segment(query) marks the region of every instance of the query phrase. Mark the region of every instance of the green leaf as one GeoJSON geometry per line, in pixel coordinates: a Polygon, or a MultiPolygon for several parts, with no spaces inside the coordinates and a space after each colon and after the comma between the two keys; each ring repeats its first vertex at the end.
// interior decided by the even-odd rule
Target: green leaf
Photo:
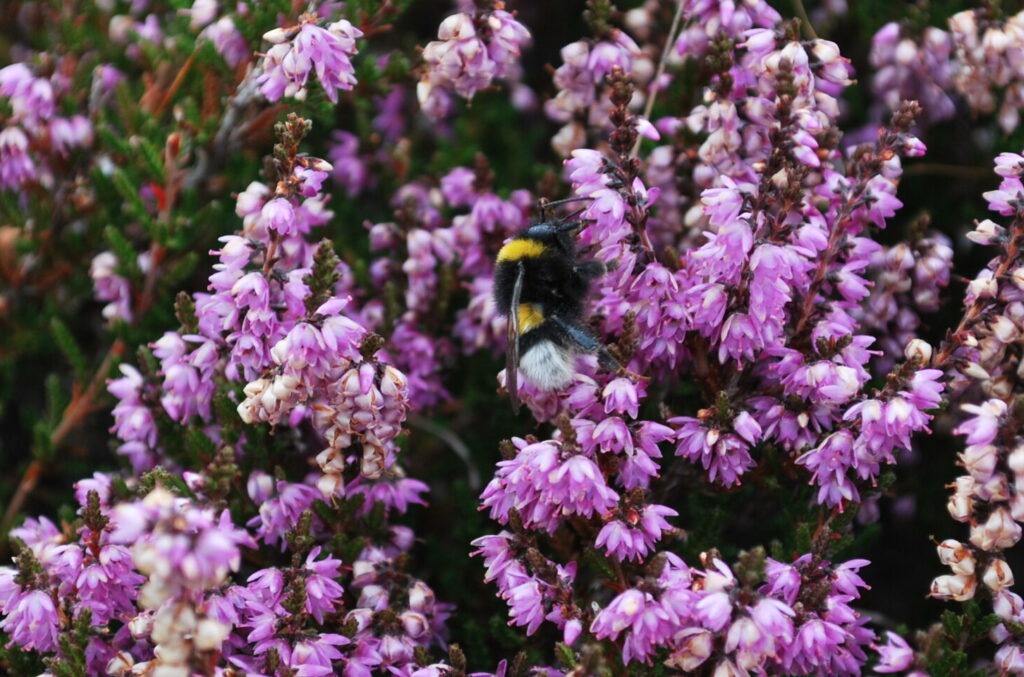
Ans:
{"type": "Polygon", "coordinates": [[[50,325],[52,334],[59,349],[72,368],[76,381],[80,384],[85,384],[89,378],[90,371],[85,357],[67,326],[58,317],[52,317],[50,325]]]}
{"type": "Polygon", "coordinates": [[[561,642],[555,644],[555,652],[556,658],[560,664],[568,669],[574,668],[577,662],[575,653],[572,648],[561,642]]]}
{"type": "Polygon", "coordinates": [[[105,239],[118,261],[118,270],[124,276],[130,279],[141,279],[142,273],[138,265],[138,255],[133,246],[115,226],[108,226],[104,231],[105,239]]]}
{"type": "Polygon", "coordinates": [[[161,148],[151,140],[137,135],[133,140],[136,146],[137,153],[136,156],[142,160],[143,167],[148,173],[151,179],[162,187],[166,183],[163,153],[161,148]]]}
{"type": "Polygon", "coordinates": [[[941,622],[944,629],[953,639],[958,639],[963,628],[963,619],[961,615],[949,610],[945,610],[941,616],[941,622]]]}
{"type": "Polygon", "coordinates": [[[208,463],[216,453],[216,444],[201,430],[197,428],[187,428],[185,435],[185,448],[190,458],[198,460],[204,463],[208,463]]]}
{"type": "Polygon", "coordinates": [[[132,217],[140,222],[150,230],[154,224],[153,219],[141,196],[139,184],[131,179],[122,168],[116,168],[111,175],[114,187],[125,202],[124,206],[126,210],[132,217]]]}

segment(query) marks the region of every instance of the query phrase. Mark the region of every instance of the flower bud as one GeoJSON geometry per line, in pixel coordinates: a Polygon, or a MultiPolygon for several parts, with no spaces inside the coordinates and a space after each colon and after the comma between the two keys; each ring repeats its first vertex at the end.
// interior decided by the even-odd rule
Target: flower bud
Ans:
{"type": "Polygon", "coordinates": [[[263,33],[263,39],[272,44],[278,44],[283,43],[289,40],[293,29],[288,29],[279,27],[263,33]]]}
{"type": "Polygon", "coordinates": [[[256,505],[260,505],[269,499],[273,494],[275,483],[274,478],[265,472],[257,470],[251,473],[247,481],[247,492],[250,498],[256,505]]]}
{"type": "Polygon", "coordinates": [[[930,362],[932,355],[932,346],[924,340],[915,338],[908,342],[904,351],[905,357],[909,360],[916,361],[920,364],[925,365],[930,362]]]}
{"type": "Polygon", "coordinates": [[[976,580],[974,576],[958,575],[944,575],[935,578],[932,583],[930,595],[935,598],[945,600],[965,601],[973,598],[976,588],[976,580]]]}
{"type": "Polygon", "coordinates": [[[1024,652],[1019,645],[1011,643],[1007,643],[996,652],[995,661],[999,668],[999,674],[1012,675],[1016,675],[1024,673],[1024,652]]]}
{"type": "Polygon", "coordinates": [[[476,34],[472,19],[469,15],[461,12],[450,16],[443,20],[438,29],[438,37],[442,40],[461,40],[473,37],[476,34]]]}
{"type": "Polygon", "coordinates": [[[946,539],[936,547],[940,561],[951,568],[955,574],[970,576],[974,574],[975,568],[975,560],[968,548],[958,541],[954,539],[946,539]]]}
{"type": "Polygon", "coordinates": [[[1010,274],[1010,276],[1015,286],[1016,286],[1020,289],[1024,289],[1024,267],[1018,266],[1019,267],[1014,267],[1010,274]]]}
{"type": "Polygon", "coordinates": [[[947,503],[947,509],[951,517],[958,522],[965,522],[969,521],[973,513],[973,499],[966,495],[954,494],[947,503]]]}
{"type": "Polygon", "coordinates": [[[989,327],[995,337],[1004,343],[1010,343],[1016,340],[1020,335],[1020,330],[1012,320],[1004,315],[999,315],[989,322],[989,327]]]}
{"type": "Polygon", "coordinates": [[[1004,559],[997,558],[992,560],[983,575],[983,582],[988,588],[997,593],[1008,587],[1012,586],[1014,582],[1014,577],[1011,569],[1004,559]]]}
{"type": "Polygon", "coordinates": [[[118,652],[113,658],[109,660],[106,666],[106,672],[113,677],[122,677],[128,673],[134,664],[134,658],[128,652],[118,652]]]}
{"type": "Polygon", "coordinates": [[[1017,490],[1009,501],[1010,512],[1015,521],[1021,522],[1024,521],[1024,488],[1017,487],[1017,490]]]}
{"type": "Polygon", "coordinates": [[[980,381],[987,381],[990,377],[988,372],[976,362],[970,362],[962,370],[965,375],[973,379],[980,381]]]}
{"type": "Polygon", "coordinates": [[[984,482],[994,471],[999,458],[999,450],[995,445],[987,444],[969,445],[959,456],[966,470],[979,482],[984,482]]]}
{"type": "Polygon", "coordinates": [[[316,485],[325,498],[337,496],[344,497],[344,481],[342,476],[337,473],[327,473],[319,478],[316,485]]]}
{"type": "Polygon", "coordinates": [[[993,594],[993,612],[1004,621],[1016,619],[1024,609],[1024,600],[1018,595],[1008,590],[1003,590],[993,594]]]}
{"type": "Polygon", "coordinates": [[[741,677],[748,672],[745,670],[741,670],[731,661],[727,659],[722,659],[717,663],[713,673],[713,677],[741,677]]]}
{"type": "Polygon", "coordinates": [[[982,550],[990,552],[1004,550],[1011,547],[1019,541],[1021,536],[1021,528],[1012,518],[1006,508],[1000,507],[992,512],[984,524],[971,525],[970,542],[982,550]]]}
{"type": "Polygon", "coordinates": [[[150,613],[143,613],[133,618],[129,621],[128,626],[131,636],[137,640],[146,638],[150,636],[152,630],[153,618],[150,613]]]}
{"type": "Polygon", "coordinates": [[[988,219],[986,219],[980,222],[976,222],[976,226],[975,230],[968,232],[966,237],[976,244],[987,245],[991,244],[1003,236],[1006,230],[1001,226],[988,219]]]}
{"type": "Polygon", "coordinates": [[[193,636],[193,641],[196,648],[202,651],[219,649],[230,632],[231,626],[211,618],[204,618],[199,622],[196,630],[193,636]]]}
{"type": "Polygon", "coordinates": [[[673,646],[678,647],[664,663],[669,667],[687,673],[691,672],[704,663],[711,654],[713,647],[713,638],[709,630],[698,628],[687,628],[675,634],[673,646]]]}
{"type": "Polygon", "coordinates": [[[430,624],[426,617],[422,614],[418,612],[406,610],[401,614],[400,619],[405,633],[410,637],[414,639],[419,638],[430,629],[430,624]]]}

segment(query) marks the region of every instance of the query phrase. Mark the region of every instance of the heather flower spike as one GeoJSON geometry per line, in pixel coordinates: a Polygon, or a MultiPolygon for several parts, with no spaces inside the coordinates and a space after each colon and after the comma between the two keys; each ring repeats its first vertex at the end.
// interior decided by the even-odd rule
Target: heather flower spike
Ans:
{"type": "Polygon", "coordinates": [[[330,23],[326,28],[320,27],[316,14],[303,14],[298,25],[288,28],[276,28],[263,34],[263,39],[272,44],[263,59],[263,73],[257,80],[265,97],[272,102],[285,97],[304,99],[308,92],[307,85],[311,73],[315,73],[330,101],[337,104],[339,91],[351,90],[356,84],[351,58],[356,54],[356,40],[364,34],[345,19],[330,23]]]}

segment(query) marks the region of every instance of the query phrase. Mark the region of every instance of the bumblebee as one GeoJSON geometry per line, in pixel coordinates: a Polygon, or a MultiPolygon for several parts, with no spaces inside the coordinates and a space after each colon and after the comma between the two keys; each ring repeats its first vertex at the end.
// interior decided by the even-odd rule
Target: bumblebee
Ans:
{"type": "MultiPolygon", "coordinates": [[[[597,260],[578,260],[574,232],[583,222],[571,220],[578,212],[565,220],[546,220],[531,226],[504,245],[497,255],[493,288],[497,312],[509,318],[506,358],[506,388],[515,411],[519,410],[517,373],[520,369],[527,380],[541,390],[558,390],[568,386],[575,373],[575,356],[580,352],[597,353],[603,364],[616,364],[603,346],[583,325],[586,297],[593,280],[605,272],[605,266],[597,260]]],[[[542,212],[560,202],[546,204],[542,212]]]]}

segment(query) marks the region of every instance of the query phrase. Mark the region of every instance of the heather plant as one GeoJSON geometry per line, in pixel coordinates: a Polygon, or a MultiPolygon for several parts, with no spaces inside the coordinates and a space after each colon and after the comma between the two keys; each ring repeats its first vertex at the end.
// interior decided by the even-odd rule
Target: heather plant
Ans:
{"type": "Polygon", "coordinates": [[[0,451],[0,674],[69,676],[660,675],[1024,674],[1024,600],[1013,590],[1024,511],[1021,355],[1024,327],[1023,16],[1015,3],[669,0],[635,2],[419,1],[15,0],[0,7],[0,451]],[[508,321],[494,302],[495,257],[507,241],[541,219],[572,223],[580,258],[596,268],[581,332],[601,347],[575,352],[568,386],[552,391],[519,375],[512,411],[508,321]]]}

